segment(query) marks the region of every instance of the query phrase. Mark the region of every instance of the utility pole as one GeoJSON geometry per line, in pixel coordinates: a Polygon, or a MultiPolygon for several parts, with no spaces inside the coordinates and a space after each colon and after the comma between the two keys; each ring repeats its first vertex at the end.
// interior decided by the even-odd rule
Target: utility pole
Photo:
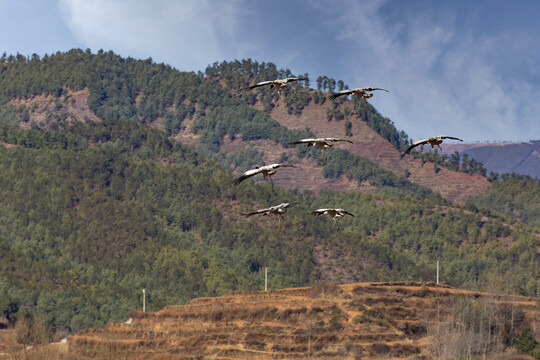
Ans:
{"type": "Polygon", "coordinates": [[[142,289],[143,295],[143,312],[145,312],[145,289],[142,289]]]}
{"type": "Polygon", "coordinates": [[[439,260],[437,260],[437,272],[436,283],[438,286],[439,282],[439,260]]]}
{"type": "Polygon", "coordinates": [[[266,266],[265,268],[265,293],[267,290],[267,285],[268,275],[267,277],[268,271],[267,273],[268,268],[266,266]]]}

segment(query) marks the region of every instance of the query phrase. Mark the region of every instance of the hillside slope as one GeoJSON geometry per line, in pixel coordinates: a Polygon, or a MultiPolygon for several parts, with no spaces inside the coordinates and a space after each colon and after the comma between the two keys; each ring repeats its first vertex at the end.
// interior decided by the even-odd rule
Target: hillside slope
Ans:
{"type": "MultiPolygon", "coordinates": [[[[353,147],[339,146],[348,154],[353,153],[367,166],[358,177],[346,172],[334,176],[310,156],[299,159],[294,155],[289,159],[301,165],[300,176],[276,179],[278,184],[288,189],[319,191],[325,189],[352,191],[368,191],[374,188],[390,187],[409,195],[432,198],[434,193],[440,193],[446,199],[462,203],[483,191],[490,184],[480,176],[468,176],[441,168],[436,172],[431,165],[407,157],[401,161],[394,147],[406,144],[406,134],[399,135],[389,120],[384,118],[370,106],[366,120],[391,134],[392,144],[357,117],[347,115],[354,106],[352,101],[329,102],[325,99],[328,94],[297,85],[288,89],[291,105],[277,108],[273,105],[276,95],[275,91],[257,91],[239,95],[238,90],[256,74],[260,77],[275,77],[289,75],[287,71],[276,69],[275,65],[245,61],[241,65],[208,67],[205,74],[180,72],[162,64],[121,58],[111,52],[94,54],[75,49],[65,53],[60,53],[44,58],[6,57],[0,72],[0,116],[6,122],[29,128],[33,122],[48,128],[75,121],[96,121],[114,118],[138,120],[163,130],[179,141],[196,145],[198,151],[229,165],[238,173],[254,165],[254,159],[241,159],[243,150],[253,144],[253,149],[259,152],[260,162],[272,162],[284,159],[283,154],[297,154],[295,148],[283,148],[284,144],[310,132],[319,136],[344,135],[346,123],[352,133],[353,147]],[[276,144],[258,143],[253,140],[271,140],[276,144]],[[328,114],[333,114],[334,121],[327,121],[328,114]],[[228,147],[227,139],[234,140],[228,147]]],[[[332,162],[346,169],[348,161],[334,158],[332,162]]]]}
{"type": "MultiPolygon", "coordinates": [[[[148,309],[159,309],[168,304],[183,304],[195,297],[221,295],[232,290],[261,288],[260,268],[272,267],[275,284],[279,288],[306,286],[321,280],[359,281],[432,280],[437,259],[445,264],[441,272],[450,285],[471,289],[484,288],[494,276],[507,276],[509,285],[516,293],[537,295],[540,290],[538,275],[539,231],[488,208],[449,202],[429,189],[406,179],[406,169],[393,167],[410,161],[421,168],[409,174],[410,178],[425,168],[426,179],[435,179],[435,184],[446,184],[429,162],[422,169],[419,160],[398,159],[396,149],[407,142],[388,121],[369,108],[367,121],[351,119],[350,134],[356,143],[331,148],[327,166],[316,165],[319,152],[285,146],[290,141],[313,134],[314,130],[293,128],[296,121],[313,122],[316,131],[345,130],[348,119],[337,115],[329,122],[327,114],[338,114],[339,108],[325,108],[323,92],[301,87],[292,89],[288,99],[295,105],[282,117],[273,105],[275,92],[242,94],[224,87],[221,80],[202,74],[186,73],[149,61],[125,59],[111,53],[93,54],[75,50],[40,59],[10,58],[0,69],[0,144],[0,207],[0,294],[0,312],[12,321],[28,310],[58,330],[75,331],[85,327],[103,326],[108,320],[122,320],[139,301],[135,293],[142,288],[149,290],[148,309]],[[277,161],[296,163],[298,168],[280,169],[274,180],[282,186],[272,192],[259,176],[235,186],[232,176],[258,164],[277,161]],[[299,202],[286,213],[282,227],[274,216],[241,216],[245,213],[284,202],[299,202]],[[332,218],[313,216],[310,212],[321,207],[341,207],[356,215],[341,219],[341,231],[331,231],[332,218]],[[386,168],[357,154],[375,144],[374,151],[386,168]],[[196,145],[187,147],[174,139],[196,145]]],[[[465,175],[463,193],[474,176],[465,175]]],[[[257,65],[258,70],[275,71],[275,67],[257,65]]]]}
{"type": "Polygon", "coordinates": [[[84,358],[177,359],[205,358],[228,359],[356,359],[365,358],[408,359],[455,358],[462,356],[501,353],[509,348],[513,338],[523,327],[535,324],[539,315],[537,302],[532,298],[498,295],[460,290],[426,283],[368,283],[339,285],[323,282],[313,287],[256,292],[233,292],[222,297],[193,299],[189,305],[169,306],[158,312],[134,312],[129,322],[124,324],[111,324],[103,329],[87,329],[69,337],[71,354],[84,358]]]}
{"type": "MultiPolygon", "coordinates": [[[[307,127],[318,137],[328,137],[347,138],[355,143],[335,146],[346,149],[355,154],[368,159],[399,176],[407,173],[409,180],[442,195],[446,199],[455,202],[464,203],[471,197],[475,197],[488,187],[489,183],[485,177],[478,175],[471,175],[446,169],[440,166],[436,173],[431,163],[424,164],[421,160],[406,156],[400,159],[400,152],[385,139],[376,132],[364,121],[356,116],[346,116],[351,123],[352,135],[346,137],[344,124],[346,120],[338,121],[327,121],[326,114],[330,104],[317,105],[312,103],[303,108],[302,115],[296,116],[288,114],[286,109],[282,107],[274,108],[271,113],[271,117],[288,128],[300,130],[307,127]]],[[[336,184],[335,190],[340,190],[340,185],[336,184]]]]}

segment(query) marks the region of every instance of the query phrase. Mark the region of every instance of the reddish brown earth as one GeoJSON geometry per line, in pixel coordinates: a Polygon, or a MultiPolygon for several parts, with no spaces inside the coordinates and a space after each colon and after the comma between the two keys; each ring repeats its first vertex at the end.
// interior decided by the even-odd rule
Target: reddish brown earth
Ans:
{"type": "MultiPolygon", "coordinates": [[[[355,143],[351,144],[347,143],[336,146],[347,149],[353,153],[371,160],[398,175],[404,175],[407,170],[410,174],[409,180],[439,193],[446,199],[461,203],[466,202],[469,197],[473,197],[484,191],[489,185],[487,179],[479,175],[470,175],[441,168],[436,174],[431,163],[424,163],[420,160],[407,156],[400,158],[400,153],[391,144],[372,129],[363,121],[355,116],[349,116],[352,126],[352,137],[346,137],[355,143]]],[[[318,137],[345,137],[345,120],[339,121],[328,121],[326,117],[326,111],[329,106],[329,101],[322,105],[318,105],[311,103],[305,108],[300,116],[289,115],[284,107],[275,107],[271,114],[272,118],[291,129],[303,129],[307,127],[318,137]]]]}
{"type": "MultiPolygon", "coordinates": [[[[517,296],[507,296],[461,290],[440,285],[410,282],[396,283],[364,283],[340,285],[323,282],[313,287],[267,291],[233,292],[221,297],[193,299],[189,305],[169,306],[158,312],[133,312],[130,324],[111,324],[103,329],[87,329],[69,337],[69,353],[77,359],[301,359],[309,358],[326,359],[435,359],[437,351],[450,351],[449,342],[453,339],[463,340],[458,333],[442,333],[459,316],[464,304],[474,304],[497,313],[498,309],[510,309],[523,315],[523,324],[535,324],[538,318],[538,307],[535,299],[517,296]]],[[[502,358],[510,359],[512,354],[504,353],[502,358]]]]}
{"type": "Polygon", "coordinates": [[[47,96],[43,95],[35,96],[29,99],[13,99],[10,103],[15,106],[24,104],[28,109],[30,121],[26,123],[21,123],[21,127],[28,127],[32,121],[41,124],[48,124],[54,117],[54,115],[62,114],[66,114],[69,121],[100,121],[99,117],[93,112],[90,109],[87,101],[89,92],[87,88],[76,92],[67,91],[67,95],[63,95],[57,100],[52,96],[47,96]]]}

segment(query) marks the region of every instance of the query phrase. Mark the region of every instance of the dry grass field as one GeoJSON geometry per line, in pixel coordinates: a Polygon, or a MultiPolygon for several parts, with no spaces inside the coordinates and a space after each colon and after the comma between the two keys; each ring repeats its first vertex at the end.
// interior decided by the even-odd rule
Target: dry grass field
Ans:
{"type": "Polygon", "coordinates": [[[538,307],[537,299],[517,296],[499,295],[460,290],[430,283],[403,282],[399,283],[363,283],[340,285],[329,282],[322,282],[312,287],[267,291],[233,292],[221,297],[193,299],[189,305],[169,306],[157,312],[134,311],[130,324],[110,324],[106,328],[84,330],[68,338],[69,358],[78,359],[346,359],[448,359],[480,353],[492,358],[528,358],[508,352],[508,335],[526,324],[537,327],[538,307]]]}

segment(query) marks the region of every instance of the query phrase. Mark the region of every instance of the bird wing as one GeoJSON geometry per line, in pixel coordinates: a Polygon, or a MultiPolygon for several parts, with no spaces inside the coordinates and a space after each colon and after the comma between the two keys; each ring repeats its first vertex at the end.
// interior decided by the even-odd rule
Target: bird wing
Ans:
{"type": "Polygon", "coordinates": [[[451,139],[458,140],[463,142],[463,140],[459,138],[455,137],[448,136],[444,135],[441,135],[437,136],[438,138],[443,139],[451,139]]]}
{"type": "Polygon", "coordinates": [[[275,169],[281,167],[291,167],[295,168],[296,167],[295,165],[285,164],[284,164],[277,163],[266,166],[265,168],[270,169],[275,169]]]}
{"type": "Polygon", "coordinates": [[[365,91],[371,91],[380,90],[388,92],[390,91],[381,88],[367,87],[362,89],[365,91]]]}
{"type": "Polygon", "coordinates": [[[415,147],[424,144],[428,143],[429,139],[423,139],[415,142],[407,148],[407,150],[400,156],[402,157],[406,154],[410,153],[410,151],[415,147]]]}
{"type": "Polygon", "coordinates": [[[279,208],[283,209],[287,208],[295,203],[282,203],[278,205],[277,205],[271,208],[277,209],[281,209],[279,208]]]}
{"type": "Polygon", "coordinates": [[[309,143],[313,143],[317,141],[319,139],[315,139],[311,138],[312,139],[303,139],[288,143],[288,145],[295,145],[309,143]]]}
{"type": "Polygon", "coordinates": [[[283,203],[276,206],[274,207],[279,208],[280,208],[284,209],[289,207],[293,205],[300,204],[300,202],[292,202],[290,203],[283,203]]]}
{"type": "Polygon", "coordinates": [[[343,214],[346,214],[351,216],[353,217],[355,216],[351,213],[345,210],[341,209],[340,208],[340,212],[343,214]]]}
{"type": "Polygon", "coordinates": [[[353,142],[347,139],[343,139],[331,138],[326,138],[323,140],[328,141],[337,142],[342,141],[346,141],[350,143],[354,143],[353,142]]]}
{"type": "Polygon", "coordinates": [[[245,88],[241,89],[247,91],[257,87],[259,87],[272,84],[275,82],[273,81],[263,81],[245,88]]]}
{"type": "Polygon", "coordinates": [[[309,79],[307,78],[302,78],[294,77],[290,77],[292,78],[288,78],[284,79],[284,81],[285,83],[295,81],[306,81],[309,79]]]}
{"type": "Polygon", "coordinates": [[[243,173],[240,177],[236,178],[233,182],[234,185],[237,185],[244,180],[257,174],[261,172],[262,171],[261,168],[259,168],[255,169],[249,170],[243,173]]]}
{"type": "Polygon", "coordinates": [[[274,164],[267,165],[260,168],[264,168],[265,170],[269,170],[276,169],[282,166],[286,166],[278,163],[274,163],[274,164]]]}
{"type": "Polygon", "coordinates": [[[270,212],[273,209],[271,208],[265,208],[267,209],[262,209],[249,213],[241,213],[241,215],[243,215],[247,217],[258,214],[262,214],[270,212]]]}
{"type": "Polygon", "coordinates": [[[355,90],[356,89],[347,89],[349,90],[345,90],[335,93],[334,93],[328,97],[331,100],[333,100],[340,96],[352,94],[355,90]]]}
{"type": "Polygon", "coordinates": [[[317,216],[324,214],[329,210],[330,210],[332,209],[321,208],[323,209],[318,209],[314,211],[313,210],[310,214],[317,216]]]}

